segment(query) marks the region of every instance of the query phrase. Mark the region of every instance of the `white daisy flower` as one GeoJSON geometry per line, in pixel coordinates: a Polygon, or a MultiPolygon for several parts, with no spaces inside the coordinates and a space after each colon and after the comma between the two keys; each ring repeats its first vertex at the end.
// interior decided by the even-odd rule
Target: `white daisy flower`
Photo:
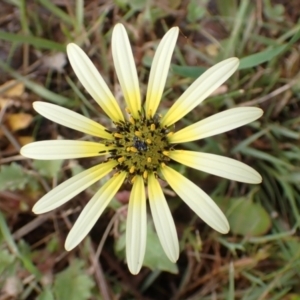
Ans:
{"type": "Polygon", "coordinates": [[[75,112],[50,103],[36,102],[32,105],[37,112],[52,121],[78,131],[100,138],[101,142],[63,140],[33,142],[23,147],[20,152],[25,157],[44,160],[61,159],[70,159],[106,155],[106,161],[90,168],[60,184],[38,201],[33,207],[33,211],[38,214],[50,211],[62,205],[91,185],[111,172],[113,176],[106,182],[85,206],[66,239],[65,248],[70,250],[77,246],[89,232],[111,200],[126,180],[133,185],[129,201],[126,234],[126,256],[129,269],[132,274],[137,274],[142,267],[146,244],[146,227],[147,221],[145,188],[148,189],[148,198],[154,223],[159,239],[166,254],[172,262],[176,262],[179,255],[179,245],[175,225],[168,205],[159,182],[159,178],[166,180],[169,185],[196,214],[209,225],[220,233],[227,233],[229,229],[228,221],[222,212],[210,197],[195,184],[168,165],[172,160],[195,169],[226,178],[242,182],[256,184],[261,182],[262,178],[254,169],[236,160],[212,154],[183,150],[181,144],[222,133],[241,126],[258,119],[263,113],[261,109],[253,107],[242,107],[230,109],[207,118],[176,132],[172,132],[173,124],[182,118],[227,80],[238,68],[239,62],[238,58],[229,58],[210,68],[193,83],[172,106],[164,116],[158,117],[156,112],[162,97],[172,55],[178,35],[178,27],[170,29],[163,38],[158,47],[153,60],[145,103],[142,104],[136,68],[128,37],[123,24],[117,24],[114,28],[112,38],[112,51],[115,68],[123,93],[127,108],[127,114],[122,111],[110,90],[87,55],[76,44],[68,44],[67,54],[74,71],[82,84],[116,126],[112,132],[99,124],[75,112]]]}

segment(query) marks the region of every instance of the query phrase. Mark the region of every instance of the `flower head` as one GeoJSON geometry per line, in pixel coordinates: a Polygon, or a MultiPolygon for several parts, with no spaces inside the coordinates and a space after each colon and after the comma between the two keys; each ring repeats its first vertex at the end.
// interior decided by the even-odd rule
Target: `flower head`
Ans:
{"type": "Polygon", "coordinates": [[[66,239],[65,248],[70,250],[77,246],[89,232],[125,180],[133,185],[129,200],[126,233],[126,254],[129,270],[136,275],[142,266],[146,243],[146,190],[147,188],[150,207],[154,223],[159,239],[166,254],[171,261],[175,262],[179,255],[179,245],[174,221],[159,182],[159,178],[164,179],[189,207],[210,226],[221,233],[227,233],[229,229],[228,221],[222,212],[209,196],[192,182],[168,165],[170,161],[175,161],[198,170],[233,180],[249,183],[261,183],[261,177],[255,170],[244,164],[232,159],[212,154],[183,150],[181,144],[222,133],[253,121],[262,115],[262,109],[251,107],[243,107],[226,110],[175,132],[172,125],[183,117],[198,105],[233,74],[239,65],[239,60],[235,58],[226,59],[209,69],[194,82],[173,105],[162,118],[157,112],[164,88],[172,55],[178,35],[178,28],[172,28],[165,34],[156,51],[151,68],[145,104],[142,104],[137,75],[132,52],[124,26],[118,23],[113,30],[112,41],[112,51],[115,68],[126,103],[126,113],[122,111],[113,95],[91,61],[81,49],[74,44],[69,44],[67,48],[68,57],[75,73],[85,88],[100,106],[114,124],[114,129],[110,130],[95,122],[73,111],[49,103],[37,102],[33,104],[34,109],[46,118],[75,130],[100,138],[100,142],[63,140],[34,142],[23,147],[20,152],[27,157],[37,159],[65,159],[98,156],[106,156],[105,160],[60,184],[38,201],[33,207],[33,211],[38,214],[47,212],[60,206],[85,189],[111,172],[111,177],[92,198],[84,208],[66,239]]]}

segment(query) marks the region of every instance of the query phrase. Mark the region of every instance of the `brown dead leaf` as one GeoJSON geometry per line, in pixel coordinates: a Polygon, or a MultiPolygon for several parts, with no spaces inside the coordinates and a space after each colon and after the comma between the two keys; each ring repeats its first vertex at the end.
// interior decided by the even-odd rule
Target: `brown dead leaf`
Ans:
{"type": "Polygon", "coordinates": [[[17,97],[21,96],[24,92],[24,84],[15,80],[10,80],[0,86],[0,94],[3,94],[1,95],[8,98],[11,97],[17,97]]]}
{"type": "Polygon", "coordinates": [[[5,107],[9,107],[10,105],[11,100],[9,99],[1,98],[0,96],[0,110],[4,109],[5,107]]]}
{"type": "Polygon", "coordinates": [[[28,126],[31,122],[33,117],[32,116],[32,115],[25,113],[14,113],[16,114],[11,114],[7,115],[6,123],[7,123],[10,130],[14,132],[15,131],[22,129],[29,127],[28,126]]]}
{"type": "Polygon", "coordinates": [[[216,57],[219,53],[220,48],[219,45],[215,44],[210,44],[208,45],[207,45],[205,49],[208,55],[210,55],[212,57],[216,57]]]}
{"type": "Polygon", "coordinates": [[[24,93],[25,88],[23,83],[19,82],[15,80],[10,80],[0,86],[0,109],[3,109],[12,106],[14,103],[14,97],[21,97],[24,93]]]}
{"type": "Polygon", "coordinates": [[[33,137],[31,136],[19,136],[21,137],[17,137],[18,143],[19,141],[20,146],[23,146],[30,143],[34,141],[33,137]]]}

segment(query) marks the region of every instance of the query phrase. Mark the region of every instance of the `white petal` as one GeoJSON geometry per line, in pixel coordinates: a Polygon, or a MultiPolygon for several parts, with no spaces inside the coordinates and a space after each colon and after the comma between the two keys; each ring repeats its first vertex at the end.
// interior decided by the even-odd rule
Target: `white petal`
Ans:
{"type": "Polygon", "coordinates": [[[213,154],[190,151],[181,150],[169,151],[169,157],[176,161],[180,163],[204,172],[229,179],[234,180],[241,182],[256,184],[261,182],[262,178],[259,173],[252,168],[245,164],[236,160],[229,158],[213,154]]]}
{"type": "Polygon", "coordinates": [[[112,52],[114,64],[116,71],[123,93],[126,103],[131,113],[134,118],[139,118],[139,111],[141,111],[141,102],[139,86],[138,78],[134,60],[128,36],[124,27],[122,24],[116,24],[113,30],[112,39],[112,52]]]}
{"type": "Polygon", "coordinates": [[[40,141],[31,143],[26,145],[21,148],[20,152],[23,156],[34,159],[47,160],[64,159],[68,159],[90,157],[98,156],[108,154],[108,150],[112,149],[112,147],[108,147],[103,144],[98,143],[94,142],[70,140],[53,140],[49,141],[40,141]]]}
{"type": "Polygon", "coordinates": [[[249,123],[257,119],[262,116],[263,112],[260,108],[250,107],[240,107],[227,110],[206,118],[185,128],[174,133],[169,139],[169,143],[179,143],[188,142],[219,134],[239,127],[249,123]]]}
{"type": "Polygon", "coordinates": [[[62,205],[78,194],[109,173],[117,164],[115,161],[110,161],[93,167],[87,170],[86,170],[62,183],[49,192],[44,196],[36,203],[32,209],[34,213],[38,214],[45,213],[54,209],[62,205]]]}
{"type": "Polygon", "coordinates": [[[164,250],[169,259],[173,262],[176,262],[179,256],[179,246],[177,234],[176,229],[173,218],[170,211],[163,193],[158,181],[153,174],[150,174],[148,180],[148,184],[149,202],[155,226],[159,239],[164,250]]]}
{"type": "Polygon", "coordinates": [[[164,166],[161,170],[163,175],[168,183],[172,188],[179,196],[200,218],[210,226],[217,231],[224,234],[229,232],[229,225],[227,220],[223,213],[210,197],[205,193],[197,186],[192,182],[182,175],[168,166],[164,166]]]}
{"type": "Polygon", "coordinates": [[[117,102],[106,84],[94,65],[82,49],[75,44],[72,43],[67,45],[67,53],[72,67],[74,71],[81,83],[87,91],[101,107],[105,112],[112,120],[117,122],[124,119],[123,115],[117,102]]]}
{"type": "Polygon", "coordinates": [[[146,203],[146,199],[144,183],[142,176],[136,176],[133,185],[131,193],[129,202],[127,219],[126,232],[126,256],[129,270],[133,274],[139,273],[143,263],[146,248],[147,226],[146,203]]]}
{"type": "Polygon", "coordinates": [[[236,70],[239,64],[239,60],[236,58],[229,58],[217,64],[210,68],[195,81],[193,83],[174,104],[163,118],[161,122],[163,126],[170,126],[183,117],[195,107],[201,103],[205,99],[231,76],[236,70]]]}
{"type": "Polygon", "coordinates": [[[163,93],[167,77],[171,59],[179,32],[178,27],[174,27],[167,32],[164,36],[159,45],[156,51],[152,64],[150,73],[146,100],[145,104],[146,114],[147,117],[153,117],[155,114],[163,93]]]}
{"type": "Polygon", "coordinates": [[[108,139],[112,139],[112,135],[104,130],[106,128],[102,126],[96,122],[89,119],[71,110],[52,104],[38,101],[33,103],[33,106],[36,111],[43,116],[48,119],[59,124],[67,127],[84,133],[102,138],[108,139]]]}
{"type": "Polygon", "coordinates": [[[68,235],[65,244],[65,249],[68,251],[72,250],[75,247],[85,238],[111,200],[115,195],[124,181],[126,177],[126,173],[122,172],[115,176],[114,176],[102,186],[99,190],[92,198],[84,208],[75,223],[68,235]]]}

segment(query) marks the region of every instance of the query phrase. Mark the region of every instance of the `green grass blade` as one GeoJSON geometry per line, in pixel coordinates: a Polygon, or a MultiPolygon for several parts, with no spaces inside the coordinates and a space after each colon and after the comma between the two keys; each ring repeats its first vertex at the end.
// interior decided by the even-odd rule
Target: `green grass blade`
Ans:
{"type": "Polygon", "coordinates": [[[45,49],[58,51],[65,52],[65,46],[61,44],[45,39],[37,37],[32,36],[28,36],[20,34],[16,34],[5,32],[0,30],[0,40],[11,41],[9,42],[25,43],[29,44],[37,48],[41,49],[45,49]]]}

